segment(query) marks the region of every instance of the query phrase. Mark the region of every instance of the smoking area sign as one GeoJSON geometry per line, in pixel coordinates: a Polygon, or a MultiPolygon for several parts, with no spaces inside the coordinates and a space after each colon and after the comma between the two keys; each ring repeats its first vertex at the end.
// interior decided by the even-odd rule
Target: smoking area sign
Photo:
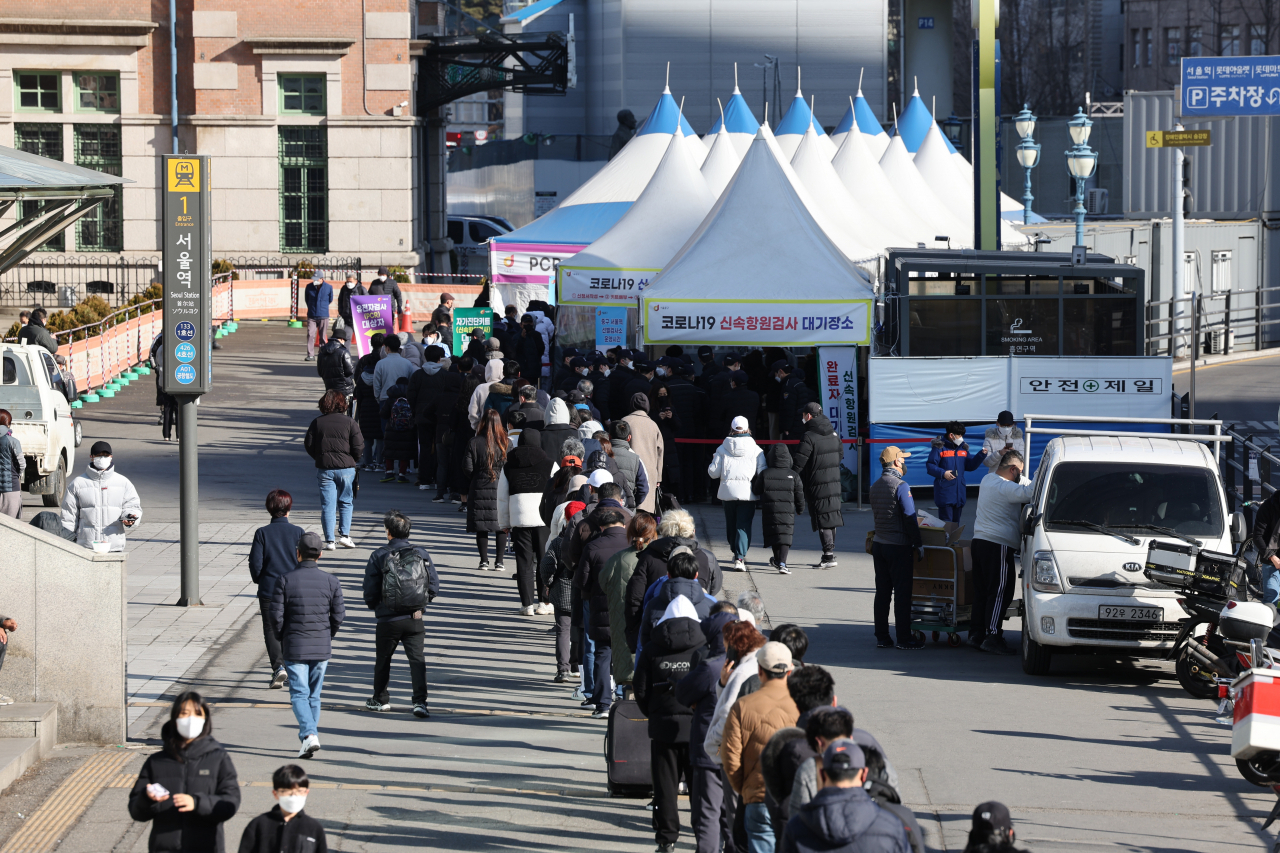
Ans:
{"type": "Polygon", "coordinates": [[[163,201],[163,297],[164,373],[161,387],[169,394],[194,395],[206,393],[211,385],[211,240],[209,190],[209,157],[164,155],[165,191],[163,201]]]}

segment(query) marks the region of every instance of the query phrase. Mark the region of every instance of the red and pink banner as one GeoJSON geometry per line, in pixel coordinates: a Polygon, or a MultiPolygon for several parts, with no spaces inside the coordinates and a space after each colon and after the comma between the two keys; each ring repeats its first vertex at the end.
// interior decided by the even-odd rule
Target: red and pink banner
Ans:
{"type": "Polygon", "coordinates": [[[353,335],[358,356],[368,355],[372,350],[370,338],[377,333],[394,333],[394,312],[393,297],[389,295],[351,296],[351,309],[354,328],[353,335]]]}

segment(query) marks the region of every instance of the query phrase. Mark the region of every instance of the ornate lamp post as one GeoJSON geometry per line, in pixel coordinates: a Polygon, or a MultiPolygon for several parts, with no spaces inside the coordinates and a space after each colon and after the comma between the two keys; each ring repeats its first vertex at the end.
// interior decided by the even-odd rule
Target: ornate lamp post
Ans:
{"type": "Polygon", "coordinates": [[[1015,128],[1021,139],[1016,150],[1017,159],[1025,171],[1025,182],[1023,199],[1024,209],[1024,224],[1030,224],[1031,208],[1033,197],[1031,190],[1031,170],[1037,166],[1039,161],[1041,146],[1032,140],[1037,118],[1029,111],[1029,105],[1024,105],[1024,109],[1014,118],[1015,128]]]}
{"type": "Polygon", "coordinates": [[[1083,245],[1083,232],[1085,212],[1084,199],[1085,184],[1095,171],[1098,155],[1087,144],[1092,124],[1081,108],[1067,124],[1074,145],[1065,153],[1068,173],[1076,180],[1076,206],[1073,212],[1076,218],[1076,234],[1075,245],[1083,245]]]}

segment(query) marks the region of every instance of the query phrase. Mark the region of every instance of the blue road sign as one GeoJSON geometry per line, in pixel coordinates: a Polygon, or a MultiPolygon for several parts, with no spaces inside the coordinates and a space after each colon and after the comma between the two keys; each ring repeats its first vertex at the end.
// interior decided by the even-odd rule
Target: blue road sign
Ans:
{"type": "Polygon", "coordinates": [[[177,324],[175,328],[175,334],[181,340],[188,341],[195,337],[196,333],[196,328],[194,324],[190,322],[184,321],[177,324]]]}
{"type": "Polygon", "coordinates": [[[1181,64],[1182,117],[1193,121],[1198,117],[1239,116],[1280,116],[1280,56],[1241,56],[1237,57],[1182,57],[1181,64]]]}
{"type": "Polygon", "coordinates": [[[179,362],[188,363],[194,360],[197,353],[193,344],[186,342],[181,342],[175,346],[174,353],[175,357],[179,362]]]}
{"type": "Polygon", "coordinates": [[[180,364],[175,368],[174,375],[176,381],[184,385],[194,382],[196,378],[196,370],[191,364],[180,364]]]}
{"type": "Polygon", "coordinates": [[[918,29],[935,29],[935,17],[918,17],[918,29]]]}

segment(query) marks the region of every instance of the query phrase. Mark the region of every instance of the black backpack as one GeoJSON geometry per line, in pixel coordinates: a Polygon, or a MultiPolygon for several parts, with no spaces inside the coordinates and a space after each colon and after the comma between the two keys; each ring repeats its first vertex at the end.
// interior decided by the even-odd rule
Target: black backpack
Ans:
{"type": "Polygon", "coordinates": [[[414,547],[409,547],[390,552],[384,556],[382,567],[382,605],[394,614],[411,613],[425,607],[428,603],[426,563],[414,547]]]}

